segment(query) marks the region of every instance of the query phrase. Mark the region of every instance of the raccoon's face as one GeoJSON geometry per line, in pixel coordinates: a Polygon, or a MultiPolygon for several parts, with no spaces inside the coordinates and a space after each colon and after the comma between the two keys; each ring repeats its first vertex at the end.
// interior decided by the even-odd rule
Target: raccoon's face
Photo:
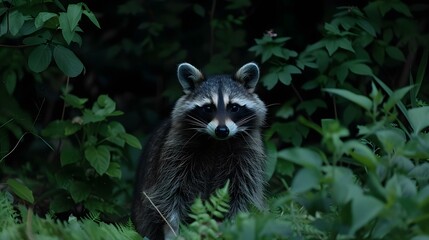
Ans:
{"type": "Polygon", "coordinates": [[[200,71],[188,63],[181,63],[178,68],[178,78],[186,95],[182,96],[176,103],[172,116],[173,125],[180,126],[185,130],[194,131],[205,133],[218,140],[224,140],[234,136],[238,133],[243,133],[247,134],[254,129],[259,129],[263,123],[266,113],[266,108],[263,102],[253,92],[258,81],[259,77],[259,69],[257,65],[253,63],[249,63],[240,68],[233,76],[223,75],[212,76],[206,79],[200,71]]]}

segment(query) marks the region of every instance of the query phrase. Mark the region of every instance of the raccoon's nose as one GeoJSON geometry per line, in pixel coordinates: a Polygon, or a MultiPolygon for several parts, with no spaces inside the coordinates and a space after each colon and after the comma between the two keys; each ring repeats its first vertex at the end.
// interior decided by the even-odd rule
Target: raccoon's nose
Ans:
{"type": "Polygon", "coordinates": [[[220,138],[225,138],[229,135],[229,131],[228,127],[224,126],[218,126],[217,128],[216,126],[215,132],[216,136],[220,138]]]}

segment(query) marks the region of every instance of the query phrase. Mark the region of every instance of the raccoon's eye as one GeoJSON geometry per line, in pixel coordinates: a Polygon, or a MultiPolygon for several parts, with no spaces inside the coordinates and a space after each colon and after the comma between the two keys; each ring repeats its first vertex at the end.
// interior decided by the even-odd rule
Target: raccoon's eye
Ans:
{"type": "Polygon", "coordinates": [[[234,112],[232,113],[237,112],[240,110],[240,105],[233,103],[235,104],[231,104],[229,107],[230,112],[234,112]]]}
{"type": "Polygon", "coordinates": [[[202,106],[203,111],[207,113],[211,113],[215,111],[215,108],[213,104],[207,104],[202,106]]]}

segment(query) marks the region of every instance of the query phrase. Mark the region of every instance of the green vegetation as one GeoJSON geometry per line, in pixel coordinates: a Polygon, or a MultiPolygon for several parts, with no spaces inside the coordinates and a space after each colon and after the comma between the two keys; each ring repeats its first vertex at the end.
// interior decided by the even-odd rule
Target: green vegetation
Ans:
{"type": "Polygon", "coordinates": [[[211,5],[189,4],[186,0],[164,5],[156,3],[149,6],[134,0],[128,0],[113,10],[121,19],[109,26],[103,26],[103,13],[95,14],[87,4],[79,2],[2,0],[0,7],[0,239],[143,239],[134,230],[128,219],[134,171],[139,152],[153,123],[162,118],[157,100],[163,99],[168,107],[180,93],[174,78],[174,68],[180,61],[203,62],[207,73],[230,71],[235,62],[254,58],[262,68],[261,93],[266,92],[270,115],[264,134],[268,155],[266,176],[269,181],[267,192],[267,210],[262,212],[255,209],[229,220],[223,219],[228,207],[228,185],[214,193],[208,201],[195,200],[190,216],[195,222],[181,228],[178,239],[407,239],[418,240],[429,239],[429,135],[428,76],[427,71],[429,37],[425,20],[429,6],[424,4],[408,5],[399,0],[370,1],[361,7],[341,6],[322,24],[317,42],[306,42],[302,50],[293,46],[294,38],[272,30],[254,40],[253,46],[246,44],[246,13],[252,6],[251,0],[233,1],[223,5],[216,1],[211,5]],[[132,107],[124,108],[124,96],[114,96],[114,91],[103,92],[102,81],[93,84],[97,72],[107,72],[100,79],[110,79],[107,74],[132,71],[139,74],[148,88],[159,90],[156,96],[150,95],[130,100],[132,107]],[[137,38],[124,34],[119,40],[94,42],[94,36],[108,30],[115,32],[130,23],[135,24],[137,38]],[[196,31],[185,31],[179,15],[183,12],[204,20],[196,31]],[[78,81],[92,82],[92,88],[84,89],[78,81]],[[140,64],[152,69],[162,67],[158,76],[140,64]],[[152,22],[153,11],[157,11],[159,19],[152,22]],[[106,59],[114,63],[102,65],[100,59],[106,59]],[[185,42],[193,47],[189,49],[183,46],[185,42]]]}

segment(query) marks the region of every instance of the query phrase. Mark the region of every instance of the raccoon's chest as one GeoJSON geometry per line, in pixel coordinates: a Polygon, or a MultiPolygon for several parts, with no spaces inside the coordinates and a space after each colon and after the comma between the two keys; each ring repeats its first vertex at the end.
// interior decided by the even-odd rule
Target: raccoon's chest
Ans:
{"type": "Polygon", "coordinates": [[[212,145],[208,146],[191,149],[189,149],[190,158],[186,168],[182,169],[184,178],[182,181],[184,181],[186,186],[189,186],[189,191],[193,193],[192,195],[200,196],[204,199],[208,198],[215,189],[222,187],[233,174],[238,165],[237,166],[236,158],[237,154],[231,146],[227,144],[222,144],[212,143],[212,145]]]}

